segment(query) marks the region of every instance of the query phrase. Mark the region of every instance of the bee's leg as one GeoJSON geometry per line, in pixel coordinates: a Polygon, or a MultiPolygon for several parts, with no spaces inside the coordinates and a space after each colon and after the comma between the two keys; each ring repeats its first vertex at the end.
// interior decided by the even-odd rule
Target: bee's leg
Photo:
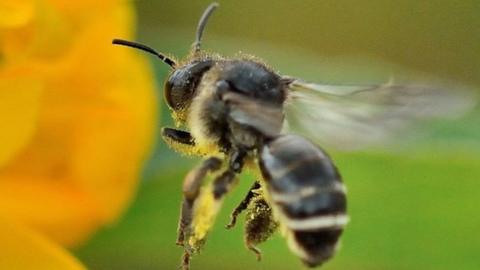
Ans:
{"type": "Polygon", "coordinates": [[[204,243],[206,234],[216,213],[216,210],[221,202],[224,195],[231,189],[236,178],[236,173],[241,171],[245,154],[234,151],[230,158],[230,163],[226,170],[217,176],[212,183],[201,190],[202,184],[208,173],[218,171],[222,165],[222,161],[218,158],[213,157],[206,160],[198,167],[190,172],[185,179],[183,187],[184,200],[183,200],[178,232],[177,244],[184,247],[184,253],[181,266],[183,270],[188,270],[191,255],[199,250],[204,243]],[[192,223],[197,225],[192,227],[192,223]]]}
{"type": "Polygon", "coordinates": [[[256,197],[255,195],[247,208],[247,211],[245,225],[245,234],[244,239],[246,247],[255,253],[257,257],[257,260],[261,260],[261,251],[256,246],[261,243],[267,240],[276,230],[279,224],[274,220],[271,207],[268,204],[262,195],[258,194],[256,197]]]}
{"type": "Polygon", "coordinates": [[[231,214],[230,216],[231,218],[230,222],[226,226],[227,229],[230,229],[234,227],[236,223],[237,217],[239,214],[247,208],[253,198],[258,194],[254,192],[261,187],[259,182],[257,180],[252,186],[245,197],[240,203],[234,210],[231,214]]]}
{"type": "Polygon", "coordinates": [[[177,268],[180,270],[189,270],[190,262],[191,253],[186,251],[185,251],[183,255],[182,256],[182,263],[180,267],[177,268]]]}
{"type": "Polygon", "coordinates": [[[169,128],[162,128],[161,134],[163,139],[167,145],[175,151],[184,154],[188,155],[192,155],[197,154],[197,150],[195,147],[195,142],[193,138],[190,133],[185,131],[169,128]]]}
{"type": "Polygon", "coordinates": [[[184,197],[182,203],[179,225],[178,226],[178,235],[176,243],[184,247],[184,251],[181,268],[184,270],[188,270],[191,255],[197,247],[196,245],[192,246],[188,243],[189,238],[191,234],[191,226],[193,219],[193,214],[195,203],[200,193],[200,188],[208,173],[216,171],[220,169],[222,162],[219,158],[212,157],[205,160],[199,166],[188,173],[183,184],[183,193],[184,197]]]}
{"type": "Polygon", "coordinates": [[[243,167],[246,154],[246,152],[240,149],[235,149],[230,156],[229,166],[226,171],[217,177],[213,182],[213,194],[216,201],[222,199],[225,194],[229,192],[235,182],[236,174],[240,173],[243,167]]]}
{"type": "Polygon", "coordinates": [[[182,204],[180,219],[178,229],[178,233],[177,244],[183,246],[185,238],[185,233],[192,221],[192,212],[194,203],[199,194],[201,186],[208,173],[220,169],[222,162],[219,158],[212,157],[203,161],[201,165],[189,172],[185,178],[183,185],[183,194],[184,196],[182,204]]]}

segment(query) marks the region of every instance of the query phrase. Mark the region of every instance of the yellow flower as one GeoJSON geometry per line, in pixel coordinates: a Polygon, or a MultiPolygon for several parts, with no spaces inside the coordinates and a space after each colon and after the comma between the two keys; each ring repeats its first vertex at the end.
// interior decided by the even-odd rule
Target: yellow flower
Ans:
{"type": "Polygon", "coordinates": [[[0,268],[12,270],[23,269],[48,270],[85,270],[81,263],[71,256],[63,249],[56,244],[50,241],[43,236],[28,229],[20,224],[13,224],[0,219],[0,238],[2,242],[2,246],[6,247],[1,250],[0,261],[0,268]]]}
{"type": "MultiPolygon", "coordinates": [[[[29,231],[43,235],[42,241],[48,239],[65,246],[77,245],[88,238],[98,228],[115,221],[128,205],[136,189],[142,164],[151,148],[156,118],[156,101],[150,69],[144,59],[132,51],[112,47],[110,43],[113,37],[128,38],[132,36],[134,16],[131,4],[125,1],[61,0],[1,0],[0,5],[0,242],[5,243],[3,229],[3,219],[20,223],[29,231]]],[[[0,254],[0,269],[12,269],[3,267],[0,254]]]]}

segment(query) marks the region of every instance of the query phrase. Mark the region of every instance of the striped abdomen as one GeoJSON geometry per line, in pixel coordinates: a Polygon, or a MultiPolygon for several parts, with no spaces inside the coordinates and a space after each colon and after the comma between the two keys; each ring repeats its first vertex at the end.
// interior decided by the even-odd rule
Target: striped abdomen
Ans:
{"type": "Polygon", "coordinates": [[[309,141],[301,137],[292,135],[284,135],[274,139],[263,147],[260,154],[260,167],[264,178],[266,182],[272,205],[278,217],[288,231],[287,237],[290,249],[302,259],[307,265],[312,267],[322,264],[334,254],[338,240],[348,219],[346,212],[346,202],[345,189],[342,183],[341,178],[329,157],[318,147],[309,141]]]}

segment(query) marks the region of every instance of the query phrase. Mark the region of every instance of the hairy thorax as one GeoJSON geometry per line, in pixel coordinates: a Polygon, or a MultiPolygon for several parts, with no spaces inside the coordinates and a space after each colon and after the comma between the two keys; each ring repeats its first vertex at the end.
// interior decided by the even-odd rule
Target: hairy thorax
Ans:
{"type": "Polygon", "coordinates": [[[264,137],[254,128],[228,119],[231,107],[220,97],[226,93],[236,94],[276,106],[282,106],[284,98],[279,77],[262,64],[251,60],[226,60],[217,62],[209,71],[204,74],[198,87],[196,95],[193,99],[188,110],[187,123],[199,151],[203,153],[227,152],[233,147],[240,147],[248,150],[256,148],[264,137]]]}

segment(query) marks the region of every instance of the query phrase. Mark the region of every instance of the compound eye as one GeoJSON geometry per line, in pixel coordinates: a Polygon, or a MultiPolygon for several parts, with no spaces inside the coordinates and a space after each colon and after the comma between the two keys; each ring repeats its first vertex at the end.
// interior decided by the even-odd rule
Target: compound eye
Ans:
{"type": "Polygon", "coordinates": [[[178,95],[175,93],[178,91],[174,91],[173,88],[173,84],[169,81],[167,81],[165,85],[165,99],[169,107],[175,110],[179,109],[180,106],[179,101],[178,95]]]}
{"type": "Polygon", "coordinates": [[[192,84],[190,76],[184,72],[177,70],[170,76],[165,85],[165,98],[168,105],[170,107],[174,110],[179,110],[185,108],[186,104],[190,101],[192,94],[193,89],[192,88],[192,84]]]}
{"type": "Polygon", "coordinates": [[[191,63],[183,67],[184,68],[177,69],[171,74],[167,81],[165,85],[165,98],[169,106],[174,110],[179,110],[183,109],[188,106],[191,100],[194,95],[196,87],[200,81],[203,75],[214,63],[210,60],[203,60],[205,61],[191,63]]]}

